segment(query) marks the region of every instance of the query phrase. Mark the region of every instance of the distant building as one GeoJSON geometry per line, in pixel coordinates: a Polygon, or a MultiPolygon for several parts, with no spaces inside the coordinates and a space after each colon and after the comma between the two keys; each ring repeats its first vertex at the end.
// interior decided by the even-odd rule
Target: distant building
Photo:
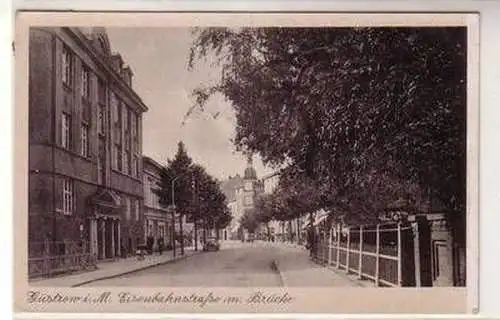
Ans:
{"type": "Polygon", "coordinates": [[[264,192],[264,184],[258,179],[251,155],[248,159],[247,166],[242,177],[238,175],[235,177],[230,177],[223,185],[222,189],[228,199],[229,205],[233,218],[230,224],[226,229],[226,233],[229,237],[234,239],[240,237],[240,220],[246,211],[251,210],[255,207],[256,197],[264,192]]]}
{"type": "MultiPolygon", "coordinates": [[[[100,260],[111,259],[135,252],[135,246],[144,238],[142,206],[143,196],[141,159],[142,149],[142,115],[148,109],[132,88],[132,70],[123,61],[120,55],[111,51],[110,44],[104,28],[50,28],[34,27],[30,29],[29,60],[29,258],[44,256],[62,256],[85,250],[100,260]]],[[[30,266],[30,272],[36,273],[37,266],[30,266]]]]}
{"type": "Polygon", "coordinates": [[[272,173],[267,175],[262,178],[262,182],[264,186],[264,193],[267,194],[271,194],[278,186],[279,181],[280,177],[280,171],[276,171],[272,173]]]}
{"type": "Polygon", "coordinates": [[[156,249],[158,239],[162,238],[165,244],[171,243],[172,226],[172,218],[166,207],[160,204],[158,192],[160,187],[162,166],[154,160],[145,156],[143,157],[144,201],[144,215],[145,231],[144,238],[146,243],[148,237],[153,237],[155,242],[155,247],[156,249]]]}

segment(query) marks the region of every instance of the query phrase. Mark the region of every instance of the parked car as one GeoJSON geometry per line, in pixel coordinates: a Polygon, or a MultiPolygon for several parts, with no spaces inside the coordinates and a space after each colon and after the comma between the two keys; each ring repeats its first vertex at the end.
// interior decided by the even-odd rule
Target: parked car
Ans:
{"type": "Polygon", "coordinates": [[[220,245],[217,239],[215,238],[207,238],[206,241],[203,246],[203,251],[219,251],[220,249],[220,245]]]}

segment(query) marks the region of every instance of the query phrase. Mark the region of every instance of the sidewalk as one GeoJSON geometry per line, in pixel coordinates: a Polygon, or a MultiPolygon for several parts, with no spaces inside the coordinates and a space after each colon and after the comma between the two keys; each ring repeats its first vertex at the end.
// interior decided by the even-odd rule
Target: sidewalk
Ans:
{"type": "Polygon", "coordinates": [[[177,250],[177,255],[174,259],[172,251],[168,251],[161,255],[155,254],[146,256],[144,260],[139,260],[135,257],[131,257],[117,261],[109,262],[103,262],[99,264],[97,269],[89,272],[83,272],[61,276],[60,277],[36,279],[30,280],[30,285],[37,287],[77,287],[92,282],[116,277],[141,270],[184,259],[196,253],[193,248],[185,248],[184,256],[180,256],[180,252],[177,250]]]}
{"type": "Polygon", "coordinates": [[[291,245],[281,246],[275,260],[275,264],[281,276],[284,286],[289,287],[299,286],[314,287],[374,287],[374,284],[369,281],[360,280],[354,275],[347,275],[344,271],[335,270],[322,266],[310,260],[309,253],[305,248],[291,245]]]}

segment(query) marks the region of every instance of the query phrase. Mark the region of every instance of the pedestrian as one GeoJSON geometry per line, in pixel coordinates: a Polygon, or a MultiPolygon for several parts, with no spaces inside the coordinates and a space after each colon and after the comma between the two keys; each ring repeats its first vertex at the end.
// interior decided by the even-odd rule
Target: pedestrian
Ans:
{"type": "Polygon", "coordinates": [[[315,241],[314,236],[314,232],[313,228],[309,228],[308,231],[307,247],[305,248],[309,249],[310,253],[310,257],[313,258],[314,256],[314,243],[315,241]]]}
{"type": "Polygon", "coordinates": [[[318,246],[319,242],[319,238],[318,234],[315,233],[317,232],[313,232],[313,242],[312,251],[313,257],[317,257],[318,246]]]}
{"type": "Polygon", "coordinates": [[[159,255],[162,255],[163,250],[164,246],[164,243],[163,238],[158,238],[157,242],[158,246],[159,255]]]}

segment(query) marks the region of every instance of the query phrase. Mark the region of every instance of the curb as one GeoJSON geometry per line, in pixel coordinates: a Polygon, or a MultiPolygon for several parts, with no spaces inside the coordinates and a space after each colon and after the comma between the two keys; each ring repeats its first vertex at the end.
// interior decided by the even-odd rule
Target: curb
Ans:
{"type": "Polygon", "coordinates": [[[198,253],[202,253],[202,251],[197,251],[199,252],[194,252],[191,254],[178,257],[172,259],[167,261],[160,262],[135,269],[108,276],[99,277],[91,280],[89,280],[72,285],[69,287],[78,287],[94,282],[111,279],[134,273],[152,268],[159,266],[164,265],[182,260],[194,255],[198,253]]]}

